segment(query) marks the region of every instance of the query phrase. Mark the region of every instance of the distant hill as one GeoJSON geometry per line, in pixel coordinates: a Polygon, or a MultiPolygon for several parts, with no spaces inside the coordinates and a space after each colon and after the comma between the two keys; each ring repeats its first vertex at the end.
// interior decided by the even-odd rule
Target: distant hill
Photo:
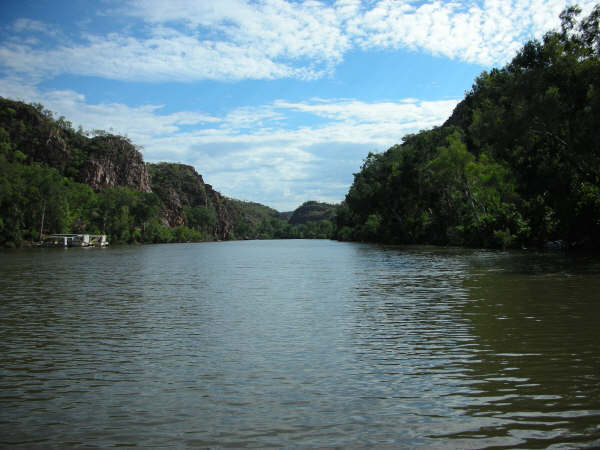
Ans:
{"type": "Polygon", "coordinates": [[[314,201],[308,201],[304,203],[294,211],[289,218],[289,223],[293,225],[298,225],[305,224],[309,222],[318,222],[325,220],[333,221],[335,217],[337,206],[332,204],[325,203],[314,201]]]}

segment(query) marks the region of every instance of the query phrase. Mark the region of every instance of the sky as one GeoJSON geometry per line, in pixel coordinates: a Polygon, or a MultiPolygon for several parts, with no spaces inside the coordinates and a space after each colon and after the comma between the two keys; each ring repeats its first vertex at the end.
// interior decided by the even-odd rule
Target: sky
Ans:
{"type": "MultiPolygon", "coordinates": [[[[559,13],[574,2],[566,0],[481,0],[459,1],[425,0],[34,0],[0,0],[0,97],[38,103],[86,130],[101,129],[126,136],[141,147],[146,162],[168,161],[192,165],[214,189],[231,198],[262,203],[281,211],[291,211],[307,200],[341,203],[368,152],[381,152],[401,141],[404,135],[443,124],[482,71],[505,65],[526,42],[560,26],[559,13]]],[[[579,0],[584,14],[592,9],[594,1],[579,0]]]]}

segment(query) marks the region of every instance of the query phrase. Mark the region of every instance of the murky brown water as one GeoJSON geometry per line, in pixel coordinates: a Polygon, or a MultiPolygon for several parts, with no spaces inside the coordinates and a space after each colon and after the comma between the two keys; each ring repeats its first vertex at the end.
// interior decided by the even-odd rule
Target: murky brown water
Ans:
{"type": "Polygon", "coordinates": [[[481,448],[494,446],[516,448],[578,448],[600,444],[600,258],[429,248],[395,248],[324,241],[248,241],[97,249],[38,249],[0,252],[0,447],[140,446],[147,447],[283,447],[363,446],[481,448]]]}

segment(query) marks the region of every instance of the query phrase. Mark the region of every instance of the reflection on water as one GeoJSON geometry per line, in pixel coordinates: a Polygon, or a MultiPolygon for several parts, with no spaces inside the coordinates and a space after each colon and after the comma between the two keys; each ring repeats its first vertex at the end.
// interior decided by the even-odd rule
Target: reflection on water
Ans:
{"type": "Polygon", "coordinates": [[[600,259],[589,257],[429,248],[399,248],[320,241],[251,241],[92,249],[5,251],[0,257],[0,446],[46,447],[138,445],[149,447],[251,446],[365,446],[482,448],[487,446],[535,448],[553,446],[572,448],[600,445],[600,340],[599,321],[600,259]]]}

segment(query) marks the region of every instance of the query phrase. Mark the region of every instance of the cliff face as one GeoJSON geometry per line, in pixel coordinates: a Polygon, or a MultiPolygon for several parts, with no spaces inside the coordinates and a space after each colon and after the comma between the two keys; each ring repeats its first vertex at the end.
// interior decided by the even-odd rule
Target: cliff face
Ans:
{"type": "Polygon", "coordinates": [[[69,176],[79,182],[88,184],[96,190],[101,190],[108,187],[124,186],[136,190],[151,192],[150,181],[142,155],[128,139],[107,134],[90,138],[72,129],[70,123],[61,118],[55,120],[50,111],[44,110],[40,104],[34,106],[0,97],[0,105],[3,112],[0,118],[0,125],[9,136],[16,149],[26,155],[29,162],[37,162],[55,168],[64,175],[69,176]]]}
{"type": "Polygon", "coordinates": [[[199,206],[207,206],[208,202],[205,185],[201,175],[198,174],[193,167],[181,164],[163,163],[154,164],[148,163],[146,166],[149,173],[153,191],[161,200],[163,204],[162,212],[162,216],[167,225],[174,227],[185,224],[185,207],[191,208],[199,206]]]}
{"type": "Polygon", "coordinates": [[[99,136],[89,140],[85,148],[88,158],[83,162],[80,172],[80,182],[88,184],[95,190],[101,190],[108,187],[122,186],[145,192],[152,192],[149,175],[141,154],[127,139],[116,136],[109,135],[105,136],[99,136]]]}
{"type": "Polygon", "coordinates": [[[187,208],[205,207],[214,212],[216,217],[215,234],[219,239],[230,239],[233,235],[235,221],[238,214],[229,200],[213,189],[211,185],[206,184],[201,176],[192,166],[172,163],[160,163],[156,164],[147,164],[151,179],[152,190],[161,200],[163,204],[162,215],[165,222],[172,227],[186,224],[185,212],[187,208]]]}
{"type": "Polygon", "coordinates": [[[234,235],[234,230],[236,221],[239,216],[235,209],[233,204],[231,204],[227,198],[223,196],[218,192],[213,190],[210,185],[206,185],[209,189],[208,195],[216,211],[218,220],[217,225],[217,236],[222,240],[231,239],[234,235]]]}

